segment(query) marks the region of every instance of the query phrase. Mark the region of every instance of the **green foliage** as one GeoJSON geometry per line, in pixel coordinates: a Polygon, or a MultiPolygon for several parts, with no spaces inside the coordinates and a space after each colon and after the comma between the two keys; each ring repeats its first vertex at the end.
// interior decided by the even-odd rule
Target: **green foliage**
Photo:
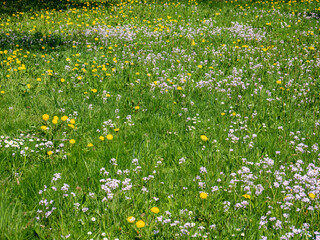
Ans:
{"type": "Polygon", "coordinates": [[[319,80],[320,73],[318,1],[285,2],[251,1],[92,1],[70,0],[50,1],[31,0],[27,1],[4,1],[0,8],[0,105],[0,239],[156,239],[191,238],[226,239],[235,238],[253,239],[290,237],[304,239],[318,236],[320,218],[318,214],[320,190],[318,161],[319,117],[319,80]],[[151,212],[152,206],[160,209],[159,213],[151,212]]]}

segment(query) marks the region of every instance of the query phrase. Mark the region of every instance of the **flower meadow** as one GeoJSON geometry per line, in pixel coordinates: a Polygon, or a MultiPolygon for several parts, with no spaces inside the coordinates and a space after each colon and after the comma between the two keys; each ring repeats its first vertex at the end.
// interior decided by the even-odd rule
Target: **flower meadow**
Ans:
{"type": "Polygon", "coordinates": [[[284,1],[270,0],[242,1],[152,0],[65,0],[51,1],[31,0],[1,1],[0,17],[0,239],[192,239],[320,239],[320,4],[319,0],[284,1]]]}

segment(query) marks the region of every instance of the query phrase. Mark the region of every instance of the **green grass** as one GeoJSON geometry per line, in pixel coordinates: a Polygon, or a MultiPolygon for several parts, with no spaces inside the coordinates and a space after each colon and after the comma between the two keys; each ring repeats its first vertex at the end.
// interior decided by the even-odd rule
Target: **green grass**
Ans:
{"type": "Polygon", "coordinates": [[[320,54],[319,49],[319,1],[280,2],[258,1],[88,1],[2,1],[0,9],[0,160],[0,239],[188,239],[192,237],[208,239],[312,239],[319,235],[319,199],[320,194],[319,141],[320,54]],[[160,213],[150,212],[152,207],[159,207],[160,213]],[[144,221],[145,226],[138,228],[138,220],[144,221]],[[61,173],[61,179],[52,180],[56,174],[61,173]],[[127,221],[130,216],[135,218],[134,224],[127,221]]]}

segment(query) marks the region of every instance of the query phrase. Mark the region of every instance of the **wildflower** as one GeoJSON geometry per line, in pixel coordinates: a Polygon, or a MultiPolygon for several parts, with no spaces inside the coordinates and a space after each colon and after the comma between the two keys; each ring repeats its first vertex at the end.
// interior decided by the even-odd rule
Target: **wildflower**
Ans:
{"type": "Polygon", "coordinates": [[[153,207],[149,210],[153,213],[157,213],[156,214],[160,212],[160,211],[158,207],[153,207]]]}
{"type": "Polygon", "coordinates": [[[251,199],[251,195],[247,194],[246,194],[242,195],[242,196],[247,199],[251,199]]]}
{"type": "Polygon", "coordinates": [[[317,196],[313,193],[309,193],[309,197],[312,199],[313,199],[317,196]]]}
{"type": "Polygon", "coordinates": [[[139,106],[135,106],[135,110],[139,110],[141,108],[139,106]]]}
{"type": "Polygon", "coordinates": [[[119,128],[115,128],[114,130],[115,132],[119,132],[120,129],[119,128]]]}
{"type": "Polygon", "coordinates": [[[75,119],[71,119],[70,122],[70,124],[75,124],[75,119]]]}
{"type": "Polygon", "coordinates": [[[201,135],[200,137],[202,141],[208,141],[208,137],[204,135],[201,135]]]}
{"type": "Polygon", "coordinates": [[[177,90],[182,90],[182,88],[183,87],[179,86],[178,85],[177,90]]]}
{"type": "Polygon", "coordinates": [[[69,118],[66,116],[65,116],[61,117],[62,122],[63,121],[65,121],[69,118]]]}
{"type": "Polygon", "coordinates": [[[58,120],[60,118],[58,116],[54,116],[53,118],[54,120],[58,120]]]}
{"type": "Polygon", "coordinates": [[[72,124],[68,124],[69,127],[73,129],[74,129],[74,125],[72,124]]]}
{"type": "Polygon", "coordinates": [[[104,137],[102,136],[101,136],[98,138],[102,141],[104,141],[104,137]]]}
{"type": "Polygon", "coordinates": [[[236,112],[233,112],[232,115],[235,116],[236,116],[236,112]]]}
{"type": "Polygon", "coordinates": [[[191,45],[194,46],[196,45],[195,41],[193,39],[191,45]]]}
{"type": "Polygon", "coordinates": [[[220,114],[223,116],[226,114],[223,112],[220,114]]]}
{"type": "Polygon", "coordinates": [[[281,84],[283,82],[281,80],[277,80],[276,82],[277,84],[281,84]]]}
{"type": "Polygon", "coordinates": [[[145,227],[145,222],[142,220],[140,220],[136,222],[136,227],[141,228],[145,227]]]}
{"type": "Polygon", "coordinates": [[[113,135],[111,134],[109,134],[106,136],[107,140],[112,140],[113,139],[113,135]]]}
{"type": "Polygon", "coordinates": [[[70,139],[69,143],[70,141],[70,144],[75,144],[76,141],[74,139],[70,139]]]}
{"type": "Polygon", "coordinates": [[[58,120],[57,119],[53,119],[52,122],[52,123],[56,125],[58,122],[58,120]]]}
{"type": "Polygon", "coordinates": [[[135,218],[133,216],[129,216],[127,219],[128,222],[130,223],[134,223],[135,222],[135,218]]]}
{"type": "Polygon", "coordinates": [[[48,151],[47,154],[48,156],[49,154],[49,156],[53,154],[53,152],[52,151],[48,151]]]}
{"type": "Polygon", "coordinates": [[[62,78],[59,80],[63,83],[65,80],[66,79],[62,78]]]}
{"type": "Polygon", "coordinates": [[[41,127],[42,130],[47,130],[47,126],[44,125],[42,126],[41,127]]]}
{"type": "Polygon", "coordinates": [[[201,200],[202,199],[206,199],[208,196],[208,194],[204,192],[201,192],[200,195],[201,200]]]}
{"type": "Polygon", "coordinates": [[[204,67],[202,65],[198,65],[198,69],[199,67],[200,69],[204,67]]]}
{"type": "Polygon", "coordinates": [[[49,119],[49,115],[48,114],[44,114],[42,117],[43,120],[46,121],[49,119]]]}
{"type": "Polygon", "coordinates": [[[97,91],[97,89],[92,89],[91,91],[94,93],[98,92],[97,91]]]}
{"type": "Polygon", "coordinates": [[[92,143],[88,143],[87,147],[88,146],[89,147],[93,147],[93,144],[92,143]]]}

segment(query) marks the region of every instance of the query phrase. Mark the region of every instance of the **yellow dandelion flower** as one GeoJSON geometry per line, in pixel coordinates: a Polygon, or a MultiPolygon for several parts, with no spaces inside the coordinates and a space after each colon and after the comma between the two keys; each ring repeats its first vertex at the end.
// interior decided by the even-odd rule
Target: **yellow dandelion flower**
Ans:
{"type": "Polygon", "coordinates": [[[177,90],[182,90],[182,88],[183,87],[179,86],[178,85],[177,90]]]}
{"type": "Polygon", "coordinates": [[[204,67],[202,65],[198,65],[198,69],[199,67],[200,69],[204,67]]]}
{"type": "Polygon", "coordinates": [[[104,137],[102,135],[101,137],[100,135],[99,140],[104,141],[104,137]]]}
{"type": "Polygon", "coordinates": [[[128,222],[130,223],[134,223],[135,222],[135,218],[133,216],[129,216],[127,219],[128,222]]]}
{"type": "Polygon", "coordinates": [[[204,135],[201,135],[200,138],[202,141],[208,141],[208,137],[204,135]]]}
{"type": "Polygon", "coordinates": [[[313,193],[309,193],[309,197],[312,199],[313,199],[317,196],[313,193]]]}
{"type": "Polygon", "coordinates": [[[115,128],[114,130],[115,132],[119,132],[120,129],[119,128],[115,128]]]}
{"type": "Polygon", "coordinates": [[[142,220],[140,220],[136,222],[136,226],[137,228],[141,228],[145,227],[145,222],[142,220]]]}
{"type": "Polygon", "coordinates": [[[243,195],[241,196],[247,199],[251,199],[251,195],[247,194],[245,194],[243,195]]]}
{"type": "Polygon", "coordinates": [[[46,121],[49,119],[49,115],[48,114],[44,114],[42,117],[43,120],[46,121]]]}
{"type": "Polygon", "coordinates": [[[74,139],[70,139],[69,142],[71,144],[75,144],[76,141],[74,139]]]}
{"type": "Polygon", "coordinates": [[[70,124],[75,124],[75,119],[71,119],[70,122],[70,124]]]}
{"type": "Polygon", "coordinates": [[[65,121],[69,118],[66,116],[65,116],[61,117],[62,122],[63,121],[65,121]]]}
{"type": "Polygon", "coordinates": [[[93,144],[92,143],[88,143],[87,147],[88,146],[89,147],[93,147],[93,144]]]}
{"type": "Polygon", "coordinates": [[[139,106],[135,106],[135,110],[139,110],[141,108],[139,106]]]}
{"type": "Polygon", "coordinates": [[[157,207],[152,207],[150,210],[151,212],[156,214],[160,212],[159,208],[157,207]]]}
{"type": "Polygon", "coordinates": [[[206,199],[208,196],[208,194],[204,192],[201,192],[200,195],[201,200],[202,199],[206,199]]]}
{"type": "Polygon", "coordinates": [[[112,140],[113,139],[113,135],[111,134],[109,134],[106,136],[107,140],[112,140]]]}
{"type": "Polygon", "coordinates": [[[42,126],[41,127],[42,130],[47,130],[47,126],[44,125],[42,126]]]}
{"type": "Polygon", "coordinates": [[[49,156],[53,154],[53,152],[52,151],[48,151],[47,154],[48,156],[49,154],[49,156]]]}

